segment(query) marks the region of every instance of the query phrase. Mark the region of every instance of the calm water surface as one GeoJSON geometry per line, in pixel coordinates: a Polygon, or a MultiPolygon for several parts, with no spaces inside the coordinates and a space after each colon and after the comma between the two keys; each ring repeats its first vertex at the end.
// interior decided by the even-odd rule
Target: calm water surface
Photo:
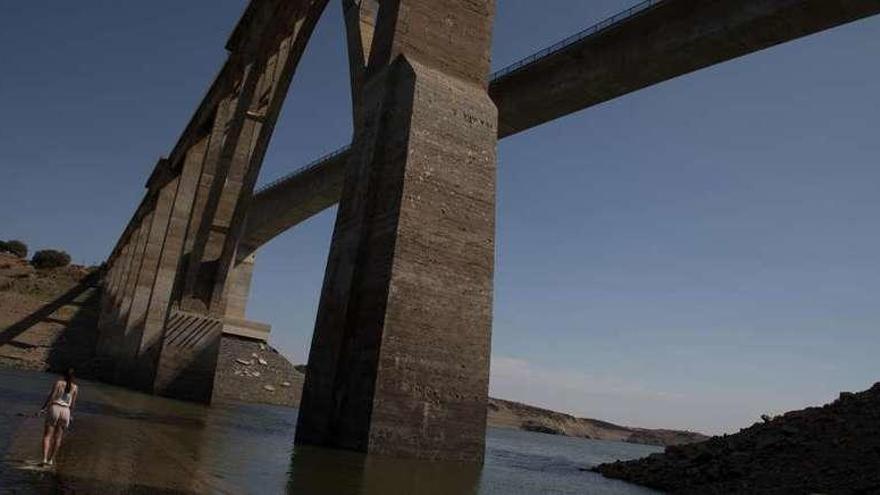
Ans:
{"type": "Polygon", "coordinates": [[[461,464],[397,460],[315,448],[292,448],[296,411],[288,408],[251,405],[226,405],[209,408],[140,394],[104,385],[82,381],[79,402],[71,428],[52,471],[37,467],[42,418],[33,417],[55,377],[48,374],[0,370],[0,494],[186,494],[201,493],[224,494],[419,494],[517,495],[526,494],[647,494],[655,492],[579,470],[602,462],[645,456],[660,449],[647,446],[587,440],[511,430],[489,429],[485,465],[479,468],[461,464]]]}

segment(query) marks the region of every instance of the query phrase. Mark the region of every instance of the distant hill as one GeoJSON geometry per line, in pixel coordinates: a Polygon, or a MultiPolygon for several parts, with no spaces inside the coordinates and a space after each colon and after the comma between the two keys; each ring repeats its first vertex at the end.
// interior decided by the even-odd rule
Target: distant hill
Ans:
{"type": "Polygon", "coordinates": [[[588,418],[580,418],[567,414],[491,397],[488,406],[488,425],[496,427],[511,428],[584,438],[664,446],[677,445],[701,441],[709,438],[699,433],[677,430],[634,428],[588,418]]]}
{"type": "Polygon", "coordinates": [[[593,469],[603,475],[675,493],[690,494],[880,494],[880,382],[861,393],[842,393],[837,400],[824,406],[793,411],[746,428],[735,434],[716,437],[704,442],[667,448],[664,454],[654,454],[644,459],[600,465],[593,469]]]}

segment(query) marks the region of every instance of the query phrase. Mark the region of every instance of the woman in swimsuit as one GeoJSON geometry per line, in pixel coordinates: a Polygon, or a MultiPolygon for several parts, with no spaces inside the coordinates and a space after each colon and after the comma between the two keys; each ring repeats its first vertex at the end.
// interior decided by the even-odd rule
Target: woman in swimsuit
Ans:
{"type": "Polygon", "coordinates": [[[69,426],[71,418],[71,412],[75,404],[78,393],[78,386],[73,382],[74,369],[68,369],[63,378],[56,381],[41,409],[41,413],[47,413],[42,443],[43,451],[43,464],[51,466],[61,444],[64,432],[69,426]]]}

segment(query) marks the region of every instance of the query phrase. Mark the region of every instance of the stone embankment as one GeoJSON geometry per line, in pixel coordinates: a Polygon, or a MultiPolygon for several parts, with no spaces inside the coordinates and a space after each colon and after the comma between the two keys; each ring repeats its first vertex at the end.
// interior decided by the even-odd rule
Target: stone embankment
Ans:
{"type": "Polygon", "coordinates": [[[488,407],[488,426],[519,429],[544,433],[594,439],[616,441],[663,446],[676,445],[701,441],[709,438],[699,433],[675,430],[634,428],[588,418],[580,418],[567,414],[509,401],[491,398],[488,407]]]}
{"type": "Polygon", "coordinates": [[[880,494],[880,382],[868,390],[858,393],[842,393],[836,401],[821,407],[813,407],[766,419],[735,434],[715,437],[707,441],[690,445],[668,447],[664,454],[655,454],[640,460],[599,465],[594,470],[607,476],[674,493],[691,494],[880,494]]]}

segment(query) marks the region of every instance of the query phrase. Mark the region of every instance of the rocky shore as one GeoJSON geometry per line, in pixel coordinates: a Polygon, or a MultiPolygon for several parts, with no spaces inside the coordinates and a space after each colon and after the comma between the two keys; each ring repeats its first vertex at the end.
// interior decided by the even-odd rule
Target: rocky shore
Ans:
{"type": "Polygon", "coordinates": [[[269,345],[258,341],[230,336],[224,336],[219,353],[213,393],[213,400],[223,402],[240,402],[269,404],[293,407],[298,407],[305,374],[299,371],[280,353],[269,345]]]}
{"type": "Polygon", "coordinates": [[[599,465],[595,470],[603,475],[674,493],[691,494],[880,494],[880,382],[868,390],[858,393],[842,393],[837,400],[827,405],[789,412],[776,418],[765,417],[763,421],[732,435],[719,436],[697,444],[668,447],[663,454],[655,454],[640,460],[599,465]]]}

